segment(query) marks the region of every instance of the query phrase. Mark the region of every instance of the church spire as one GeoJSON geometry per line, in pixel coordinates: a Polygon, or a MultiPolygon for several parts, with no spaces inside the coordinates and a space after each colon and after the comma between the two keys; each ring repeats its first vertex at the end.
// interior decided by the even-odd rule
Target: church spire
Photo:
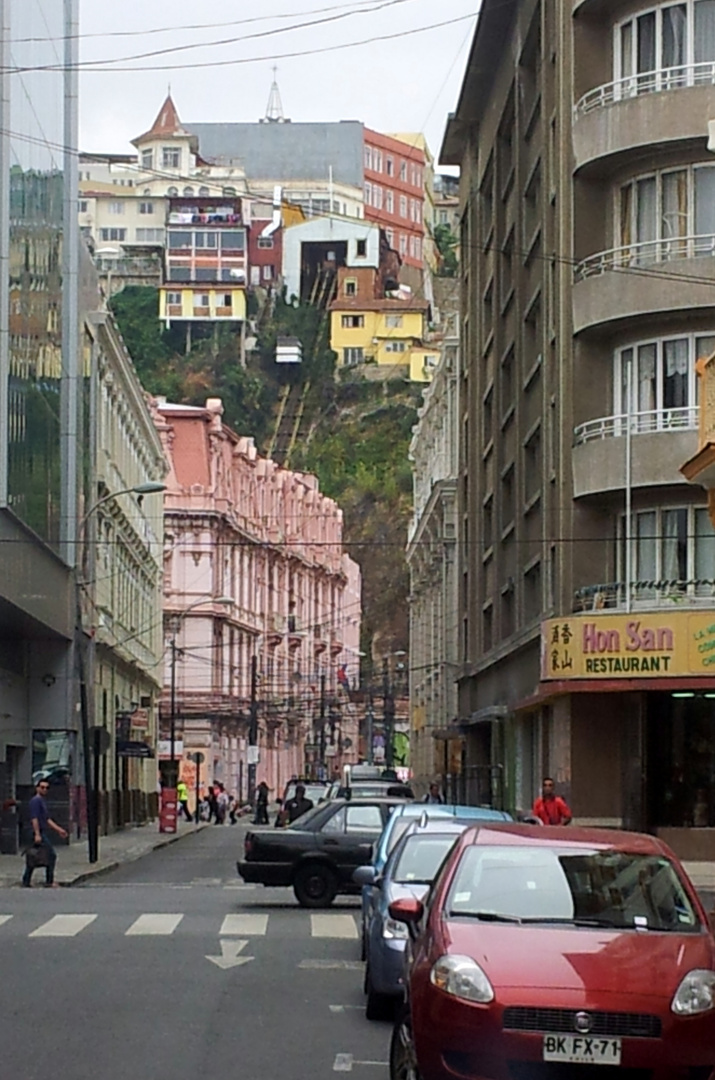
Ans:
{"type": "Polygon", "coordinates": [[[273,80],[271,85],[267,107],[265,116],[262,122],[269,123],[280,123],[285,122],[285,118],[279,89],[276,78],[277,71],[277,67],[273,66],[273,80]]]}

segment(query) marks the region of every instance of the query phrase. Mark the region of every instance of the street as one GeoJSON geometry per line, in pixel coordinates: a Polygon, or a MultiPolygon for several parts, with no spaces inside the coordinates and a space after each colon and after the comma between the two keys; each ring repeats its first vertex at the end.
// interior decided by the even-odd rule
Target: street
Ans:
{"type": "Polygon", "coordinates": [[[212,827],[80,887],[51,890],[4,889],[0,898],[0,1004],[3,1075],[18,1080],[45,1080],[49,1073],[63,1080],[166,1080],[177,1075],[239,1076],[244,1080],[324,1080],[339,1072],[352,1072],[358,1080],[385,1080],[390,1026],[365,1021],[355,899],[342,900],[324,913],[299,909],[291,891],[242,885],[234,865],[242,847],[245,825],[233,827],[212,827]]]}

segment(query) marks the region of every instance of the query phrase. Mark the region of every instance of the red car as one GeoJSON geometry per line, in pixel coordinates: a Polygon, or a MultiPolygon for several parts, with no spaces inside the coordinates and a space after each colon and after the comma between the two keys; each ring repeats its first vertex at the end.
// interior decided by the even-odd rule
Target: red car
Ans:
{"type": "Polygon", "coordinates": [[[600,829],[539,827],[506,824],[471,827],[461,835],[423,903],[411,897],[390,904],[391,918],[409,924],[411,937],[406,974],[406,1004],[393,1033],[390,1055],[390,1080],[608,1080],[715,1080],[715,943],[703,906],[673,853],[655,837],[600,829]]]}

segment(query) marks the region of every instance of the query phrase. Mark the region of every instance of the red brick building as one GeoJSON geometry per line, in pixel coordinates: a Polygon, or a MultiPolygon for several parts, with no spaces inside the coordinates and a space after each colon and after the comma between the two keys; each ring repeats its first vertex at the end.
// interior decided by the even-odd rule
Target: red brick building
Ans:
{"type": "Polygon", "coordinates": [[[364,128],[364,217],[384,229],[391,247],[398,252],[404,265],[422,270],[424,227],[423,218],[425,157],[422,150],[399,139],[364,128]]]}

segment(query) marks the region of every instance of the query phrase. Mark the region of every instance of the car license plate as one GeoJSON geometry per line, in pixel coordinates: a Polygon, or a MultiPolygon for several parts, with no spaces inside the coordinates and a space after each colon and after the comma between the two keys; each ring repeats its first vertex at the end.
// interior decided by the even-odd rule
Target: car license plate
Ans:
{"type": "Polygon", "coordinates": [[[617,1038],[606,1038],[582,1035],[561,1035],[552,1034],[544,1036],[543,1047],[543,1061],[562,1062],[577,1064],[585,1064],[619,1066],[621,1062],[621,1040],[617,1038]]]}

